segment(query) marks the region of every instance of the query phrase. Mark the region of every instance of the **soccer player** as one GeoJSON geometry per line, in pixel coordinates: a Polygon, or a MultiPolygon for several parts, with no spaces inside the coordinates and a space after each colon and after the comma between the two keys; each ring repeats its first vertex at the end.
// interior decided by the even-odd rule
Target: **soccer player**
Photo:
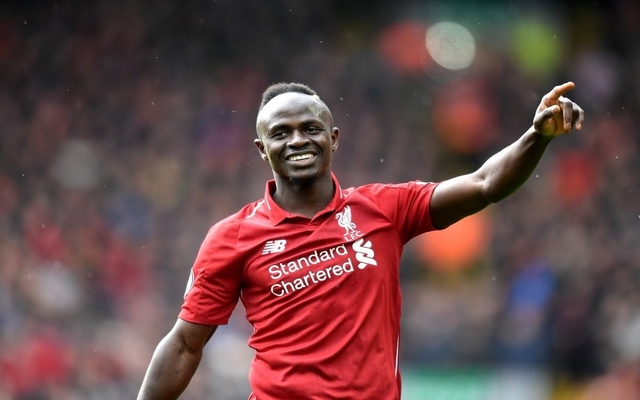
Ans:
{"type": "Polygon", "coordinates": [[[400,377],[398,366],[400,311],[399,263],[403,246],[415,236],[434,229],[442,229],[510,195],[527,180],[553,138],[583,126],[584,114],[580,107],[563,95],[575,86],[569,81],[546,94],[536,110],[532,126],[519,139],[487,160],[477,171],[437,183],[416,181],[398,184],[373,184],[343,189],[331,169],[332,154],[338,149],[339,133],[328,107],[308,86],[292,82],[272,85],[264,92],[257,118],[255,144],[262,158],[270,165],[275,179],[267,182],[264,197],[214,225],[207,234],[194,262],[183,304],[175,326],[156,347],[137,399],[176,399],[187,386],[201,359],[203,349],[219,325],[226,324],[239,299],[243,302],[248,320],[254,329],[248,344],[256,351],[249,376],[252,392],[249,398],[261,400],[304,399],[357,399],[400,400],[400,377]]]}

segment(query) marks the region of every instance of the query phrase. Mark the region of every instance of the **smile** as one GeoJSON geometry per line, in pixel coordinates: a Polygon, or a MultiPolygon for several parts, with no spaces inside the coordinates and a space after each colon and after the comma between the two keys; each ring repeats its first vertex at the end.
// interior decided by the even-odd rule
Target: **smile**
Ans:
{"type": "Polygon", "coordinates": [[[314,157],[314,154],[310,153],[304,153],[306,154],[301,154],[289,156],[286,159],[289,161],[301,161],[310,159],[314,157]]]}

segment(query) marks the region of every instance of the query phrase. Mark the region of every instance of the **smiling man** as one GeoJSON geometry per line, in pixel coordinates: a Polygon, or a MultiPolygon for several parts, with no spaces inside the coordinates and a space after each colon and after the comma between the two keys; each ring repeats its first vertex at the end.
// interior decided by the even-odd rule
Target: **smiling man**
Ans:
{"type": "Polygon", "coordinates": [[[556,87],[544,96],[535,113],[532,126],[518,140],[487,160],[477,171],[437,183],[417,181],[395,184],[373,184],[343,189],[331,169],[332,156],[338,147],[339,131],[328,108],[310,87],[296,83],[275,84],[265,90],[257,119],[257,150],[273,171],[274,179],[267,182],[264,197],[244,207],[237,213],[215,224],[206,236],[192,268],[184,300],[176,324],[156,348],[137,399],[176,399],[187,386],[201,360],[203,349],[219,325],[226,323],[240,298],[254,330],[248,344],[256,353],[250,369],[251,399],[356,399],[399,400],[401,389],[398,356],[401,298],[399,280],[399,264],[403,246],[416,235],[448,226],[510,195],[528,179],[553,138],[583,126],[583,110],[563,95],[575,85],[569,82],[556,87]]]}
{"type": "Polygon", "coordinates": [[[333,184],[331,176],[331,165],[332,153],[337,150],[339,130],[333,126],[333,118],[328,108],[311,89],[302,85],[275,85],[264,94],[256,125],[258,136],[255,143],[263,159],[271,164],[277,189],[273,199],[284,208],[290,211],[311,217],[317,212],[319,205],[327,204],[333,194],[333,184]],[[295,87],[299,92],[286,91],[295,87]]]}

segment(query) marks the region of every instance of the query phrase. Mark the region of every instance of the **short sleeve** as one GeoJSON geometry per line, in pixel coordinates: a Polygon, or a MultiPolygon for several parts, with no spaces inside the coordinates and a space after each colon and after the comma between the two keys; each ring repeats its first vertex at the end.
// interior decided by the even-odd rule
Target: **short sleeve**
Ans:
{"type": "Polygon", "coordinates": [[[202,243],[191,271],[179,317],[189,322],[211,325],[219,325],[226,324],[238,301],[244,268],[238,260],[236,249],[237,247],[238,223],[222,223],[213,226],[210,230],[202,243]]]}
{"type": "Polygon", "coordinates": [[[415,181],[405,183],[385,185],[374,185],[371,199],[377,203],[380,208],[392,221],[397,228],[400,236],[404,243],[421,234],[436,229],[432,223],[430,208],[430,204],[433,193],[438,183],[415,181]]]}

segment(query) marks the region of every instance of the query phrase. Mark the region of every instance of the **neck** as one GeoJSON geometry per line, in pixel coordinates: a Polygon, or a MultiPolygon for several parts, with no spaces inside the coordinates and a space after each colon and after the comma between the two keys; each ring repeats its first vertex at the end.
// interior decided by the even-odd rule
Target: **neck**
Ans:
{"type": "Polygon", "coordinates": [[[328,205],[331,201],[333,197],[335,189],[331,175],[328,174],[319,178],[311,184],[293,184],[287,177],[275,176],[276,190],[272,195],[273,199],[280,207],[288,212],[305,216],[311,218],[328,205]]]}

